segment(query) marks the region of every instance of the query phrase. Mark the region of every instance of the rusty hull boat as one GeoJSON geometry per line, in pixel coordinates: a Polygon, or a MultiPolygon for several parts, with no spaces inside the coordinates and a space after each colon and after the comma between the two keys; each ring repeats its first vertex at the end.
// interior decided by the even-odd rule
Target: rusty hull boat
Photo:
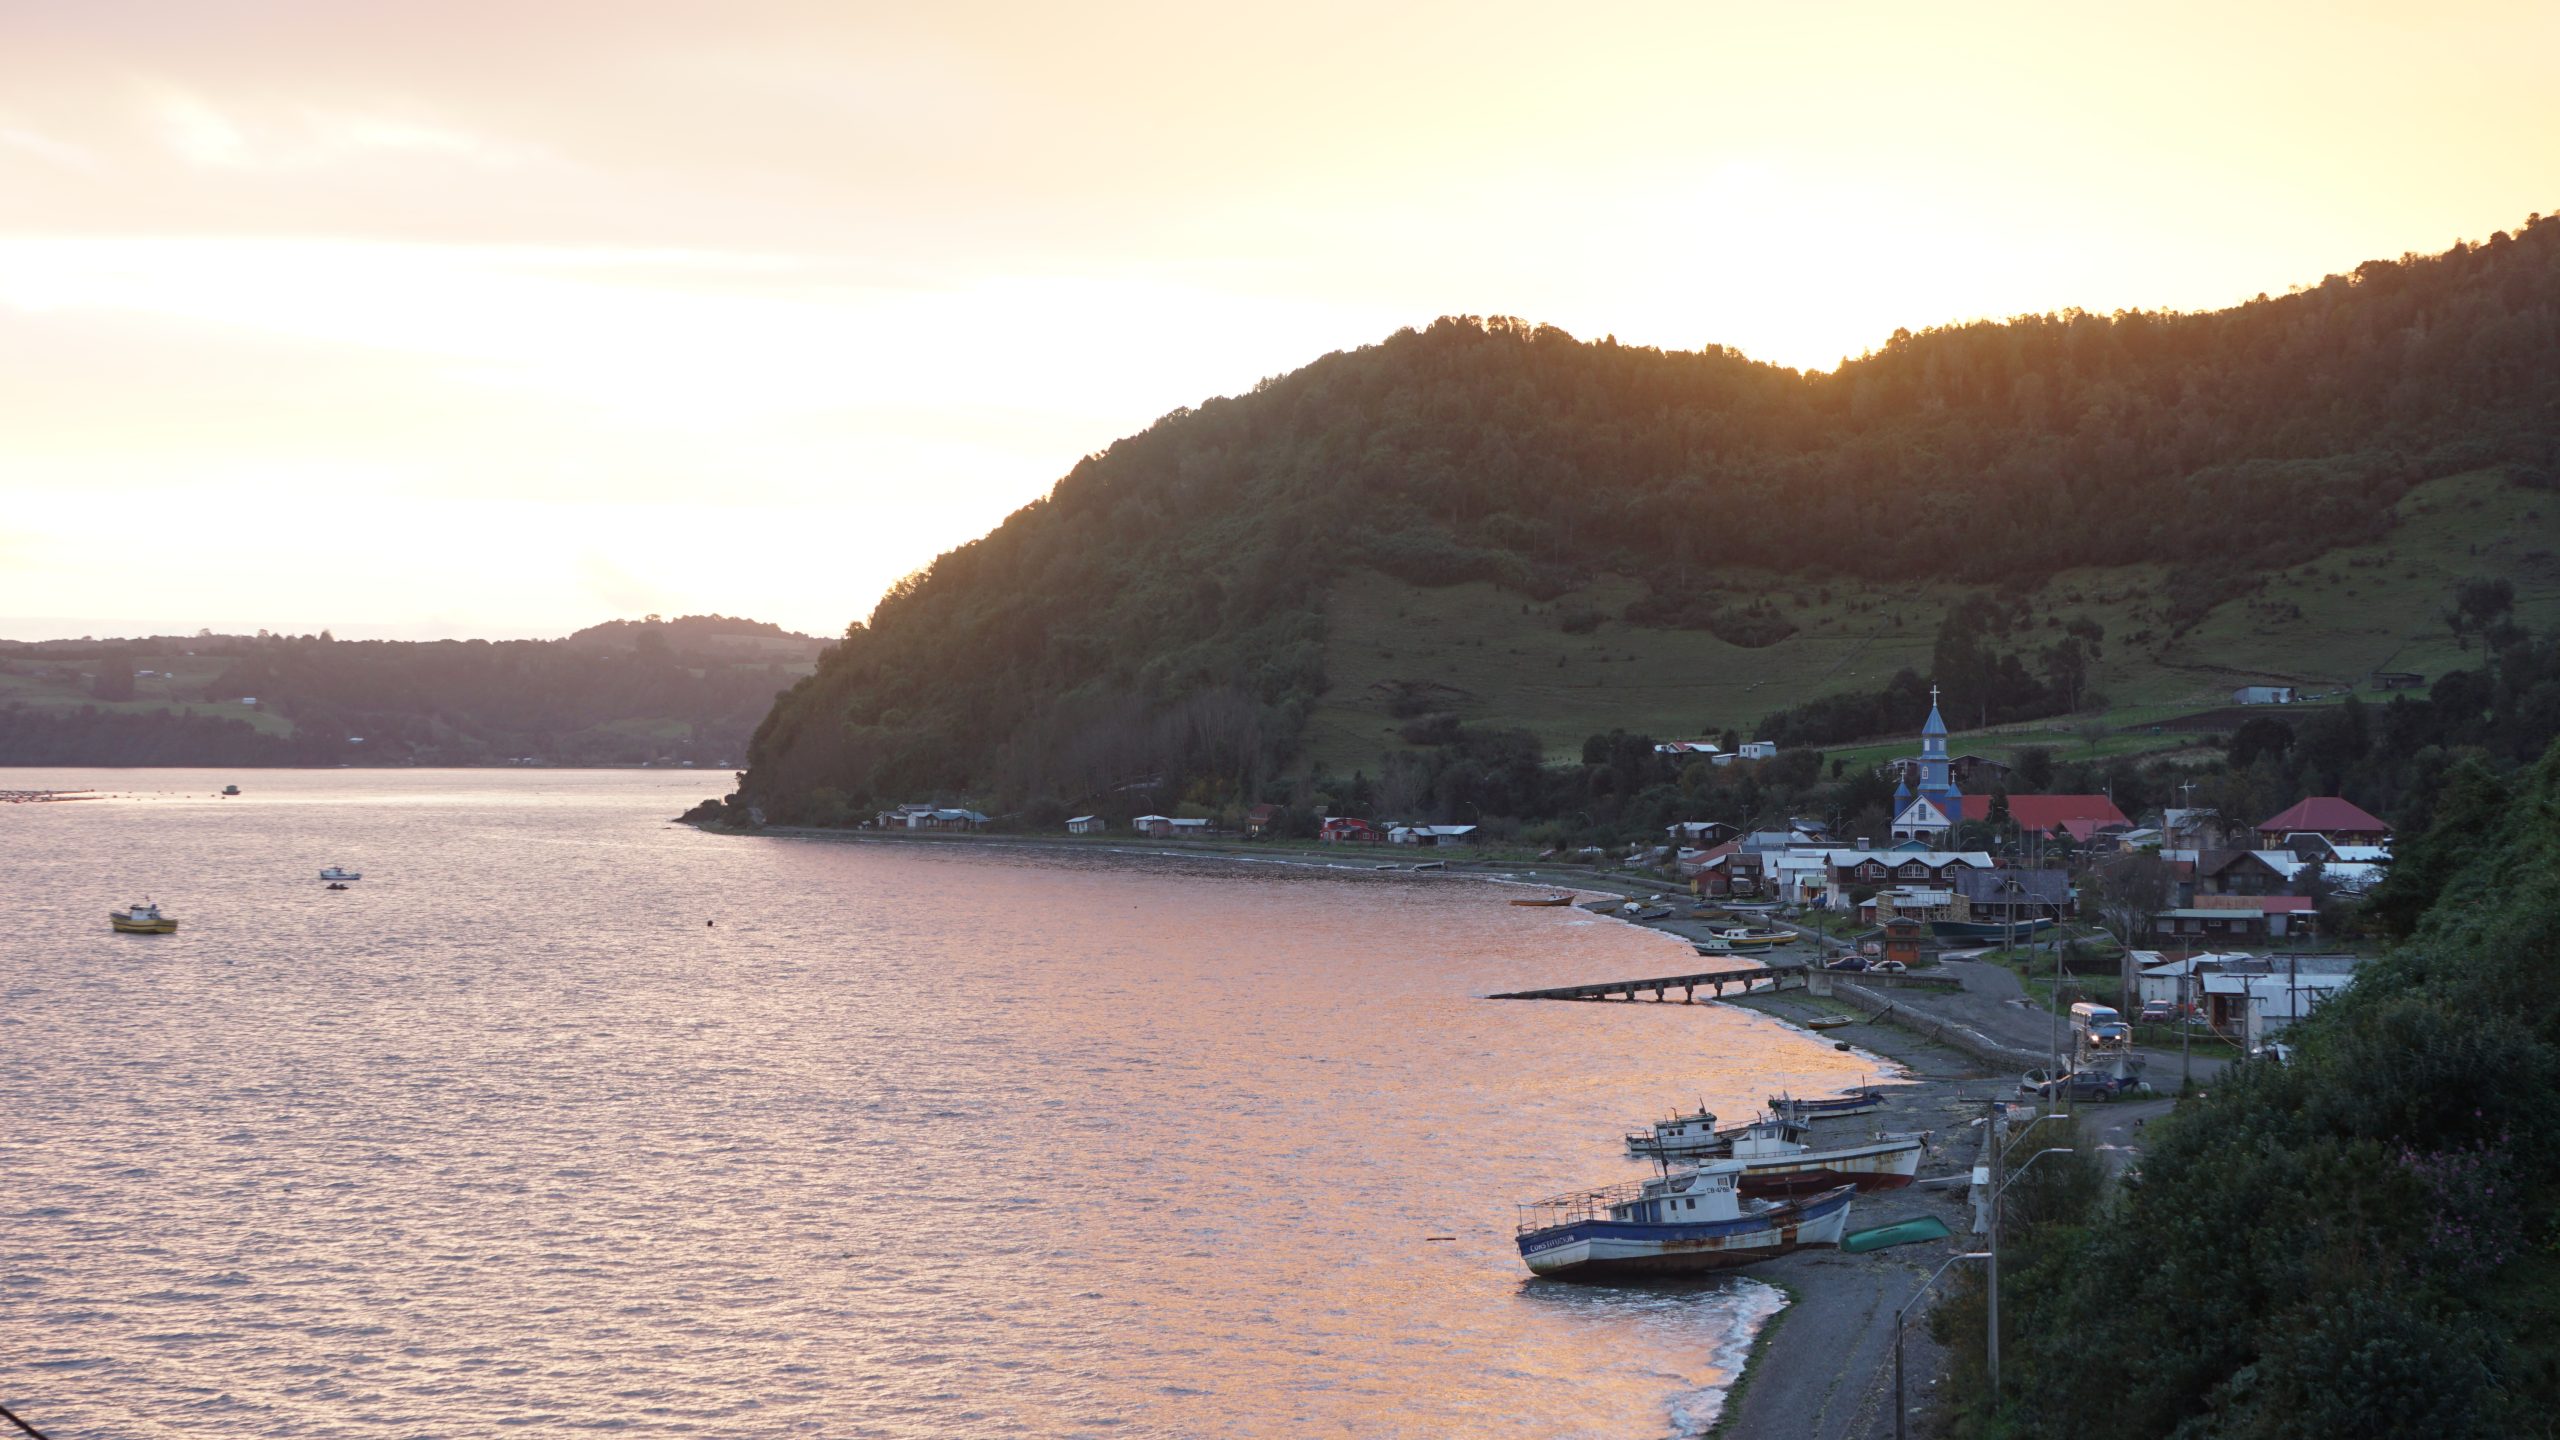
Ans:
{"type": "Polygon", "coordinates": [[[1741,1192],[1745,1163],[1728,1159],[1638,1182],[1559,1196],[1521,1206],[1516,1241],[1526,1266],[1537,1276],[1574,1281],[1645,1280],[1713,1273],[1806,1248],[1838,1246],[1857,1187],[1844,1184],[1798,1200],[1776,1202],[1751,1199],[1741,1192]]]}

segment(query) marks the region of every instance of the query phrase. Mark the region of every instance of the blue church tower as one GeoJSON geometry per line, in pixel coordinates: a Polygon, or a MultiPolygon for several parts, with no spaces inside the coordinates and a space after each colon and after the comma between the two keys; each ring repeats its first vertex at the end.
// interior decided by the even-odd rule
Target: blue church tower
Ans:
{"type": "Polygon", "coordinates": [[[1918,784],[1913,785],[1907,768],[1896,788],[1893,839],[1898,842],[1914,841],[1931,845],[1938,844],[1961,817],[1963,795],[1952,781],[1947,746],[1947,730],[1938,705],[1939,690],[1932,686],[1932,707],[1922,730],[1922,749],[1918,765],[1918,784]]]}

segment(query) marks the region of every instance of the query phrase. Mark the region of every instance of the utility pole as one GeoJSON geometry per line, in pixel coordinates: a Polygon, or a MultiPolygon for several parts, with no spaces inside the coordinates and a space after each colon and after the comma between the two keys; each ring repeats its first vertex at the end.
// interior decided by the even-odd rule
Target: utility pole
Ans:
{"type": "Polygon", "coordinates": [[[2000,1393],[1999,1325],[1999,1300],[2000,1282],[1999,1263],[2000,1195],[2003,1179],[2003,1101],[1990,1100],[1986,1124],[1986,1136],[1990,1154],[1989,1181],[1991,1186],[1987,1272],[1987,1365],[1989,1383],[1995,1407],[2000,1393]]]}

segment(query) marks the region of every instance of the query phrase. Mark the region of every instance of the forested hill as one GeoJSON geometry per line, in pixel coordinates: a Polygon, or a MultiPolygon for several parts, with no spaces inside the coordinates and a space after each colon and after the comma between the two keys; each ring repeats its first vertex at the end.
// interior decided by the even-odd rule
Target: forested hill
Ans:
{"type": "Polygon", "coordinates": [[[597,626],[556,641],[338,641],[327,635],[199,636],[0,644],[0,765],[626,764],[679,763],[727,767],[742,759],[749,735],[779,691],[810,672],[821,641],[759,622],[704,616],[665,621],[652,617],[597,626]]]}
{"type": "Polygon", "coordinates": [[[1670,354],[1507,320],[1445,319],[1164,419],[1077,465],[1047,496],[898,585],[772,712],[753,745],[746,795],[789,817],[823,789],[853,803],[941,792],[1074,798],[1149,780],[1231,796],[1300,761],[1307,721],[1327,692],[1327,596],[1355,571],[1427,588],[1490,584],[1493,608],[1528,607],[1614,576],[1635,586],[1612,624],[1704,630],[1745,648],[1783,640],[1791,623],[1765,601],[1770,581],[1907,577],[2014,590],[2079,567],[2171,566],[2163,635],[2280,567],[2383,538],[2411,487],[2456,472],[2496,470],[2514,485],[2549,489],[2560,461],[2560,220],[2435,256],[2373,261],[2294,293],[2211,314],[2056,314],[1907,334],[1830,374],[1799,374],[1720,349],[1670,354]]]}

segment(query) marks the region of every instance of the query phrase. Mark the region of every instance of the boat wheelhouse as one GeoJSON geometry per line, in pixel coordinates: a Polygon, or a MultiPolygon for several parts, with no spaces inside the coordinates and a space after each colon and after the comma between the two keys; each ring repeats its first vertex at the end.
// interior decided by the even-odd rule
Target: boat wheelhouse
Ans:
{"type": "Polygon", "coordinates": [[[1793,1202],[1770,1202],[1746,1198],[1739,1187],[1745,1168],[1735,1161],[1720,1161],[1642,1181],[1559,1196],[1520,1206],[1516,1242],[1525,1263],[1538,1276],[1581,1281],[1662,1278],[1715,1272],[1808,1248],[1838,1245],[1856,1189],[1846,1184],[1793,1202]]]}
{"type": "Polygon", "coordinates": [[[1628,1133],[1625,1137],[1627,1149],[1631,1155],[1660,1158],[1692,1158],[1723,1155],[1730,1147],[1732,1136],[1745,1127],[1738,1126],[1718,1128],[1716,1116],[1701,1105],[1697,1110],[1655,1121],[1649,1131],[1628,1133]]]}

